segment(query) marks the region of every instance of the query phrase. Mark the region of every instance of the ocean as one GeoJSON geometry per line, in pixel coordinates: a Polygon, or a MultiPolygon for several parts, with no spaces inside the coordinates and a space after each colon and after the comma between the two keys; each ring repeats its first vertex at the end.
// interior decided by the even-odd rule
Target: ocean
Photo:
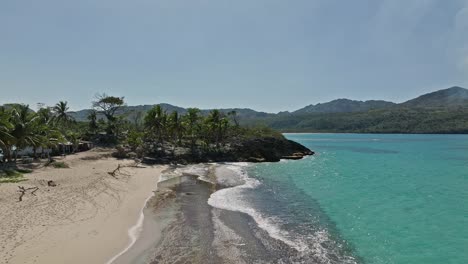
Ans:
{"type": "Polygon", "coordinates": [[[286,134],[287,138],[298,142],[316,151],[316,155],[297,161],[289,160],[276,163],[242,164],[226,164],[223,168],[234,173],[238,179],[233,181],[232,176],[217,179],[227,187],[210,194],[208,204],[215,208],[242,213],[250,216],[257,228],[269,236],[272,240],[281,241],[284,250],[275,257],[277,263],[384,263],[413,264],[468,263],[468,135],[462,135],[304,134],[286,134]]]}

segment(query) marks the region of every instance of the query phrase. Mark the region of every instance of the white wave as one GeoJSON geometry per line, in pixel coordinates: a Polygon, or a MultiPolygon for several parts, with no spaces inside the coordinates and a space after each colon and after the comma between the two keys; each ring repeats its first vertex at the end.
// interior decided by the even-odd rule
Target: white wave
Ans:
{"type": "MultiPolygon", "coordinates": [[[[320,259],[321,263],[336,263],[329,258],[330,254],[335,254],[323,246],[324,242],[331,241],[329,234],[326,230],[321,230],[307,236],[303,236],[298,234],[291,234],[287,231],[280,228],[277,224],[282,221],[273,217],[268,217],[255,210],[247,201],[243,200],[242,192],[246,189],[254,189],[261,185],[260,181],[249,177],[244,168],[250,164],[242,164],[235,163],[223,165],[228,169],[233,171],[245,183],[240,185],[219,190],[211,195],[208,200],[208,204],[216,208],[245,213],[251,216],[260,228],[267,232],[269,236],[280,241],[297,250],[300,254],[304,256],[312,254],[315,258],[320,259]]],[[[356,264],[355,258],[348,256],[342,256],[341,263],[356,264]]]]}
{"type": "Polygon", "coordinates": [[[194,165],[189,165],[181,167],[176,168],[165,173],[161,174],[158,183],[158,185],[167,182],[174,180],[173,182],[175,185],[178,181],[174,178],[182,178],[185,176],[194,176],[198,178],[199,180],[207,182],[213,184],[213,183],[208,176],[210,170],[210,166],[208,166],[205,164],[196,164],[194,165]]]}
{"type": "Polygon", "coordinates": [[[308,248],[306,244],[298,241],[294,241],[288,238],[290,234],[286,231],[281,229],[274,224],[275,220],[273,217],[266,217],[264,216],[253,208],[246,202],[242,198],[241,192],[245,189],[253,189],[261,184],[258,180],[248,177],[248,175],[244,169],[247,164],[230,164],[225,167],[235,172],[246,183],[234,187],[222,189],[212,194],[208,200],[208,204],[216,208],[245,213],[251,216],[260,228],[264,230],[273,238],[280,240],[300,252],[304,251],[308,248]]]}

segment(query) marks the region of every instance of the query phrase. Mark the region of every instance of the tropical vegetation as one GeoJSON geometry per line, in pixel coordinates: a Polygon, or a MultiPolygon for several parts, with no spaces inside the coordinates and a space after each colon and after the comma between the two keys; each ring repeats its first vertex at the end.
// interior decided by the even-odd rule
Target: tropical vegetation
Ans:
{"type": "Polygon", "coordinates": [[[86,121],[75,121],[67,101],[61,101],[51,107],[40,105],[35,112],[27,105],[13,104],[0,107],[0,148],[3,153],[3,162],[16,162],[18,151],[27,148],[32,148],[34,157],[43,156],[44,150],[52,150],[52,153],[61,154],[58,150],[59,144],[66,143],[76,149],[80,142],[84,140],[107,146],[117,146],[140,157],[148,154],[157,157],[161,157],[183,153],[187,155],[200,156],[206,153],[218,153],[224,151],[237,141],[262,136],[270,136],[282,139],[282,135],[267,128],[246,128],[239,125],[236,111],[231,111],[226,114],[216,109],[204,114],[197,108],[188,108],[185,114],[181,114],[177,111],[168,112],[159,105],[153,107],[143,115],[137,115],[132,119],[118,112],[125,104],[124,98],[102,94],[96,96],[96,100],[92,102],[93,108],[89,113],[86,121]]]}

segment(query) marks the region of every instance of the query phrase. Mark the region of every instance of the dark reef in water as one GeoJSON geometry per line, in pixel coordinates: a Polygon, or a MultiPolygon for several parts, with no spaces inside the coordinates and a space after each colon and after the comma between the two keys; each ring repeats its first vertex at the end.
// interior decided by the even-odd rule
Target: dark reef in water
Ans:
{"type": "Polygon", "coordinates": [[[314,152],[306,147],[296,142],[287,139],[283,137],[259,137],[250,139],[236,140],[224,145],[213,148],[209,150],[199,150],[193,151],[189,148],[184,148],[180,147],[172,148],[169,145],[166,150],[146,155],[142,162],[149,164],[160,164],[177,163],[182,164],[208,162],[277,162],[283,159],[301,159],[306,156],[315,154],[314,152]]]}

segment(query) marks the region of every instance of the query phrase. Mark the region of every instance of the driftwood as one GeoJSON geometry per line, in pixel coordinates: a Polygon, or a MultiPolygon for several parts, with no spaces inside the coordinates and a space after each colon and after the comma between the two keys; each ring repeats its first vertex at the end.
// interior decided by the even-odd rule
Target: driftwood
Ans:
{"type": "Polygon", "coordinates": [[[130,175],[121,171],[120,169],[127,167],[137,167],[141,164],[136,161],[134,164],[130,165],[122,166],[124,165],[118,164],[118,166],[112,171],[108,172],[108,174],[115,178],[117,178],[117,175],[131,176],[130,175]]]}
{"type": "Polygon", "coordinates": [[[27,191],[31,191],[31,194],[35,196],[36,196],[35,193],[38,189],[39,191],[39,187],[34,187],[26,188],[22,186],[18,186],[19,190],[18,191],[20,192],[19,201],[20,202],[22,201],[23,197],[26,193],[27,191]]]}
{"type": "Polygon", "coordinates": [[[115,178],[116,178],[116,173],[119,172],[120,172],[121,165],[119,163],[117,167],[117,168],[112,171],[113,172],[108,172],[108,174],[115,178]]]}

